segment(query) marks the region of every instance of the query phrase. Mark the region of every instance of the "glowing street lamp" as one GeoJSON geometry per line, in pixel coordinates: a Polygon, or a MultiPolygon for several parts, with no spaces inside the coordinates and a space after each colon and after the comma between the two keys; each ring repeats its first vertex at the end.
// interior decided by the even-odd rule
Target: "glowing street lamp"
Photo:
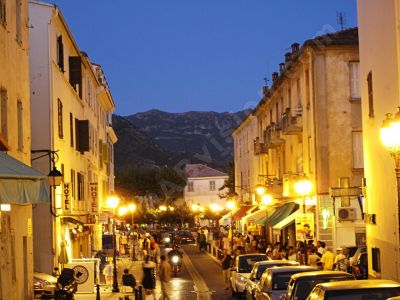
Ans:
{"type": "Polygon", "coordinates": [[[273,199],[273,197],[269,194],[265,194],[267,195],[263,195],[261,199],[261,204],[265,206],[266,206],[270,205],[273,199]]]}
{"type": "Polygon", "coordinates": [[[167,211],[167,206],[163,205],[160,205],[159,208],[159,210],[164,212],[167,211]]]}
{"type": "Polygon", "coordinates": [[[110,208],[114,210],[119,204],[120,200],[118,196],[113,195],[113,196],[108,197],[107,202],[107,206],[110,208]]]}
{"type": "Polygon", "coordinates": [[[398,219],[399,231],[400,235],[400,106],[398,111],[393,118],[392,114],[386,114],[386,118],[383,122],[383,124],[380,130],[381,141],[387,150],[394,159],[395,161],[395,169],[397,184],[398,219]]]}
{"type": "Polygon", "coordinates": [[[122,206],[118,208],[118,214],[119,216],[123,216],[126,215],[127,211],[128,213],[128,208],[126,206],[122,206]]]}
{"type": "Polygon", "coordinates": [[[265,193],[266,189],[266,187],[264,185],[258,184],[256,188],[256,193],[260,196],[261,196],[265,193]]]}

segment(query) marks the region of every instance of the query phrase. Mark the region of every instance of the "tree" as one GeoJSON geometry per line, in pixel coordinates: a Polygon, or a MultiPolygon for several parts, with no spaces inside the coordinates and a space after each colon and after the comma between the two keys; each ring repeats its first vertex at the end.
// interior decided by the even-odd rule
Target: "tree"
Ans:
{"type": "Polygon", "coordinates": [[[224,185],[219,188],[220,191],[224,190],[226,188],[228,189],[226,193],[220,193],[219,196],[221,198],[230,198],[238,196],[235,190],[235,171],[234,164],[233,162],[229,162],[227,165],[227,169],[228,179],[225,180],[224,185]]]}

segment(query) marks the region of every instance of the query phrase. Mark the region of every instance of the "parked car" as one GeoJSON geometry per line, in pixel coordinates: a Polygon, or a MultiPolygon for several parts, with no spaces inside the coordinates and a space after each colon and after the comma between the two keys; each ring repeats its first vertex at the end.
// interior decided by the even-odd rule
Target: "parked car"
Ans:
{"type": "Polygon", "coordinates": [[[195,243],[196,241],[196,240],[192,233],[188,231],[182,230],[178,231],[177,231],[174,236],[174,241],[175,243],[184,244],[195,243]]]}
{"type": "Polygon", "coordinates": [[[34,288],[34,295],[35,299],[38,298],[54,298],[54,295],[57,282],[57,278],[51,275],[44,273],[38,272],[34,272],[33,278],[34,288]]]}
{"type": "Polygon", "coordinates": [[[246,283],[245,288],[246,298],[247,300],[251,300],[255,299],[254,294],[256,288],[260,281],[262,275],[264,271],[268,268],[279,266],[294,266],[299,265],[299,263],[294,261],[284,260],[268,260],[270,261],[266,261],[256,262],[254,265],[249,278],[246,283]]]}
{"type": "Polygon", "coordinates": [[[323,283],[316,285],[306,300],[385,300],[391,297],[398,296],[400,295],[400,283],[389,280],[375,280],[343,281],[337,282],[323,283]]]}
{"type": "Polygon", "coordinates": [[[281,300],[305,300],[308,296],[313,288],[320,283],[337,281],[354,280],[356,279],[353,275],[346,272],[338,271],[317,271],[315,272],[307,272],[294,274],[290,279],[286,293],[281,296],[281,300]]]}
{"type": "Polygon", "coordinates": [[[280,267],[275,267],[266,269],[261,278],[260,282],[255,291],[255,299],[260,300],[279,300],[282,294],[286,292],[289,281],[292,275],[303,272],[317,271],[319,269],[315,267],[305,266],[284,266],[280,267]]]}
{"type": "Polygon", "coordinates": [[[230,280],[232,296],[239,296],[245,292],[245,286],[250,276],[253,266],[257,262],[264,261],[268,260],[266,254],[261,254],[255,253],[253,254],[248,254],[238,255],[235,260],[234,265],[231,269],[231,275],[230,280]]]}

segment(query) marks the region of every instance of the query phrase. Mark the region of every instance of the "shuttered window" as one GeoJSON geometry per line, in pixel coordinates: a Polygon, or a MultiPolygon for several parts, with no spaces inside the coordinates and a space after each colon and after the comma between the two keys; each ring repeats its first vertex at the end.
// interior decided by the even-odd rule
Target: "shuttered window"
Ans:
{"type": "Polygon", "coordinates": [[[0,0],[0,24],[6,25],[6,0],[0,0]]]}
{"type": "Polygon", "coordinates": [[[70,113],[70,146],[73,147],[74,147],[74,121],[72,113],[70,113]]]}
{"type": "Polygon", "coordinates": [[[69,81],[71,85],[79,94],[80,98],[82,98],[82,66],[81,57],[79,56],[70,56],[69,59],[69,81]]]}
{"type": "Polygon", "coordinates": [[[373,86],[372,71],[370,71],[367,76],[368,97],[369,113],[369,117],[372,118],[374,117],[374,111],[373,94],[373,86]]]}
{"type": "Polygon", "coordinates": [[[353,133],[352,131],[352,136],[353,156],[353,168],[356,169],[362,169],[363,167],[363,147],[362,132],[360,131],[355,131],[353,133]]]}
{"type": "Polygon", "coordinates": [[[84,200],[84,185],[85,187],[84,179],[84,175],[80,173],[77,174],[78,193],[78,201],[80,201],[84,200]]]}
{"type": "Polygon", "coordinates": [[[63,139],[63,105],[60,99],[58,99],[58,135],[60,139],[63,139]]]}
{"type": "Polygon", "coordinates": [[[23,101],[19,100],[17,102],[17,117],[18,135],[18,151],[23,151],[23,113],[22,102],[23,101]]]}
{"type": "Polygon", "coordinates": [[[15,0],[16,2],[16,38],[17,42],[21,44],[22,42],[22,23],[21,16],[22,4],[21,0],[15,0]]]}
{"type": "Polygon", "coordinates": [[[57,39],[57,64],[62,72],[64,72],[64,53],[62,37],[61,34],[57,39]]]}
{"type": "Polygon", "coordinates": [[[361,95],[359,77],[359,62],[350,62],[349,65],[350,85],[350,93],[351,99],[357,99],[357,100],[361,99],[361,95]]]}
{"type": "Polygon", "coordinates": [[[213,180],[211,181],[209,181],[209,190],[211,191],[215,191],[216,185],[215,186],[215,181],[213,180]]]}
{"type": "Polygon", "coordinates": [[[76,119],[75,122],[76,148],[78,152],[85,152],[89,151],[89,124],[88,120],[80,120],[76,119]]]}
{"type": "Polygon", "coordinates": [[[2,134],[4,138],[8,139],[8,122],[7,117],[8,115],[7,110],[8,104],[7,106],[8,98],[7,89],[2,88],[0,92],[1,96],[0,97],[0,102],[1,100],[0,107],[1,111],[0,115],[1,121],[0,119],[1,130],[1,134],[2,134]]]}

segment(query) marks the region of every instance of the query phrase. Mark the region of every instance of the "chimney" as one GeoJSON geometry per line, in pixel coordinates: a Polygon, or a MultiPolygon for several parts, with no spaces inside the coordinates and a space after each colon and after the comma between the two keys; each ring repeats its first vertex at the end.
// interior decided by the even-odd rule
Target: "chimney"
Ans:
{"type": "Polygon", "coordinates": [[[279,66],[280,74],[284,73],[286,68],[286,67],[285,63],[280,63],[279,66]]]}
{"type": "Polygon", "coordinates": [[[291,54],[292,53],[288,52],[286,53],[285,54],[285,63],[287,63],[291,61],[291,54]]]}
{"type": "Polygon", "coordinates": [[[274,84],[278,78],[279,74],[278,72],[273,72],[272,75],[272,80],[274,84]]]}
{"type": "Polygon", "coordinates": [[[291,46],[292,53],[295,53],[299,51],[299,43],[293,43],[291,46]]]}

